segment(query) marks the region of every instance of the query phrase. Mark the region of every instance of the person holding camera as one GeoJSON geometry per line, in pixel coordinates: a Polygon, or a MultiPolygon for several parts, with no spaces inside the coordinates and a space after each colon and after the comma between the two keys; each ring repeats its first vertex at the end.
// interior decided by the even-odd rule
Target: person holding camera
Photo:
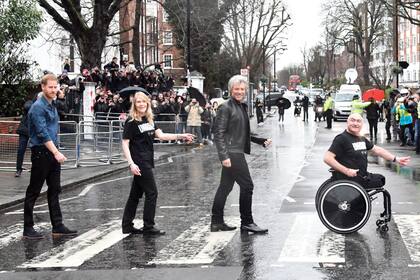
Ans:
{"type": "Polygon", "coordinates": [[[187,131],[192,134],[193,134],[197,137],[197,141],[201,146],[202,144],[201,121],[201,115],[204,111],[197,101],[196,98],[192,98],[190,104],[185,107],[185,111],[188,113],[187,122],[187,131]]]}
{"type": "Polygon", "coordinates": [[[249,170],[245,155],[250,153],[251,147],[251,141],[266,147],[270,145],[272,141],[271,139],[260,138],[251,135],[249,119],[247,111],[247,107],[244,101],[248,82],[242,75],[235,75],[228,81],[228,86],[231,96],[229,100],[219,106],[215,122],[214,140],[222,166],[221,180],[215,196],[212,208],[212,213],[210,229],[211,232],[236,230],[236,227],[226,224],[224,220],[224,209],[227,197],[232,190],[235,182],[237,182],[240,188],[239,201],[239,206],[241,221],[241,231],[262,234],[268,233],[268,229],[262,228],[255,224],[252,213],[252,198],[254,186],[249,170]]]}

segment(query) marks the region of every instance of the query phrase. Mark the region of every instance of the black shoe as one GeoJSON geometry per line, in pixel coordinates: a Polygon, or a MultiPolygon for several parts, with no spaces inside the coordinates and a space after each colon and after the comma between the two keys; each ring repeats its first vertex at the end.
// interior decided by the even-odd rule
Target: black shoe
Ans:
{"type": "Polygon", "coordinates": [[[234,226],[230,226],[225,223],[212,223],[210,226],[210,230],[211,232],[226,231],[232,231],[236,229],[236,227],[234,226]]]}
{"type": "Polygon", "coordinates": [[[155,227],[148,228],[144,228],[144,227],[140,229],[144,235],[164,235],[166,234],[165,231],[159,229],[155,227]]]}
{"type": "Polygon", "coordinates": [[[20,177],[22,172],[22,170],[17,170],[15,174],[15,177],[20,177]]]}
{"type": "Polygon", "coordinates": [[[71,230],[66,227],[67,226],[62,225],[52,229],[52,233],[53,237],[70,236],[78,235],[76,234],[79,233],[75,230],[71,230]]]}
{"type": "Polygon", "coordinates": [[[142,234],[143,232],[142,230],[134,227],[130,227],[132,228],[123,228],[122,230],[123,234],[142,234]]]}
{"type": "Polygon", "coordinates": [[[268,233],[268,229],[261,228],[257,225],[254,223],[250,223],[252,224],[241,225],[241,231],[254,232],[252,233],[263,234],[268,233]]]}
{"type": "Polygon", "coordinates": [[[43,239],[44,237],[43,235],[38,232],[33,228],[32,227],[30,228],[25,228],[23,232],[23,238],[26,239],[34,240],[43,239]]]}

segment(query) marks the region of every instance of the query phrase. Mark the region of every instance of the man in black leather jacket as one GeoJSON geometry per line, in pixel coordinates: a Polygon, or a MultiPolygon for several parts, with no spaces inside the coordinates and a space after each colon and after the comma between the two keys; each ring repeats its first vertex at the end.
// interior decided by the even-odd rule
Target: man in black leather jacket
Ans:
{"type": "Polygon", "coordinates": [[[224,208],[227,197],[231,191],[236,181],[240,187],[240,193],[239,204],[241,220],[241,230],[256,233],[267,233],[268,229],[261,228],[254,223],[252,215],[252,205],[253,183],[245,157],[244,153],[250,154],[250,141],[254,142],[266,147],[271,144],[271,139],[260,138],[251,136],[250,127],[246,104],[242,103],[245,97],[247,82],[243,76],[237,75],[229,79],[228,87],[231,98],[219,107],[214,126],[214,142],[217,148],[219,158],[222,164],[222,171],[220,184],[215,196],[212,209],[212,217],[210,229],[213,232],[235,230],[237,227],[230,226],[225,223],[223,217],[224,208]]]}

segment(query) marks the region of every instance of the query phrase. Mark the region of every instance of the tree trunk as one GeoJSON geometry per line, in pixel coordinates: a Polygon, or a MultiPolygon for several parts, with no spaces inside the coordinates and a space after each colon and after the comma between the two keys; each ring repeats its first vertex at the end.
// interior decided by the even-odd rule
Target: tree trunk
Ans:
{"type": "Polygon", "coordinates": [[[133,60],[134,64],[136,67],[140,66],[140,24],[141,16],[142,0],[136,0],[136,5],[135,16],[133,32],[132,45],[133,49],[132,50],[133,60]]]}
{"type": "Polygon", "coordinates": [[[79,38],[75,38],[80,54],[81,62],[82,60],[81,67],[80,71],[85,68],[90,69],[97,66],[97,67],[101,68],[101,60],[102,52],[105,46],[106,40],[106,34],[102,34],[97,30],[92,30],[91,30],[79,38]]]}

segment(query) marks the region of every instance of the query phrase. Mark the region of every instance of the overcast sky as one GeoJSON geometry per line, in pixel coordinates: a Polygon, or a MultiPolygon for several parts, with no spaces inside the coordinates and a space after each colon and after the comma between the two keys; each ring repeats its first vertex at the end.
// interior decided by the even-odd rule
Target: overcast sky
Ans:
{"type": "Polygon", "coordinates": [[[321,9],[321,4],[324,0],[284,0],[287,6],[287,9],[292,18],[293,25],[289,27],[287,44],[288,48],[283,54],[277,56],[277,71],[288,65],[294,63],[300,64],[304,61],[300,50],[306,45],[309,48],[319,42],[322,31],[321,22],[322,22],[321,9]]]}

